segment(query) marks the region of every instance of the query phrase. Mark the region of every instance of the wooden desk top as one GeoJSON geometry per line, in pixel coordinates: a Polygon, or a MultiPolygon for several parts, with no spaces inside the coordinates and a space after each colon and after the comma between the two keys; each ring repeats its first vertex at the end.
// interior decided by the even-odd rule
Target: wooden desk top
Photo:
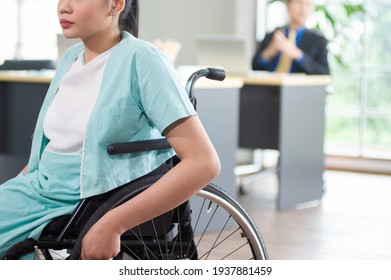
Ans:
{"type": "Polygon", "coordinates": [[[195,88],[211,89],[216,88],[216,89],[220,88],[222,89],[227,88],[225,89],[232,88],[237,88],[239,89],[243,87],[243,80],[239,78],[227,78],[223,81],[219,81],[211,80],[206,78],[202,78],[196,82],[195,88]]]}
{"type": "Polygon", "coordinates": [[[254,73],[253,75],[249,74],[248,76],[244,77],[240,77],[242,80],[244,85],[253,85],[282,86],[325,86],[331,84],[331,77],[328,75],[316,75],[294,74],[290,74],[268,73],[254,73]]]}
{"type": "Polygon", "coordinates": [[[54,75],[54,71],[0,71],[0,82],[10,82],[31,83],[50,83],[54,75]]]}
{"type": "MultiPolygon", "coordinates": [[[[331,77],[327,75],[314,75],[292,74],[265,73],[259,74],[257,73],[252,76],[251,74],[245,77],[241,76],[229,76],[223,81],[215,81],[204,78],[201,78],[196,85],[197,88],[240,88],[244,85],[252,85],[285,86],[328,86],[331,82],[331,77]]],[[[54,74],[54,71],[0,71],[0,82],[10,82],[33,83],[50,83],[54,74]]]]}
{"type": "MultiPolygon", "coordinates": [[[[51,81],[54,74],[52,71],[48,72],[32,71],[0,71],[0,82],[30,83],[45,83],[49,84],[51,81]]],[[[196,88],[205,89],[203,88],[214,89],[223,88],[221,89],[228,88],[239,88],[239,89],[243,87],[243,83],[242,79],[236,78],[227,78],[223,81],[217,81],[211,80],[204,78],[202,78],[196,82],[196,88]]],[[[182,82],[186,85],[186,80],[182,82]]]]}

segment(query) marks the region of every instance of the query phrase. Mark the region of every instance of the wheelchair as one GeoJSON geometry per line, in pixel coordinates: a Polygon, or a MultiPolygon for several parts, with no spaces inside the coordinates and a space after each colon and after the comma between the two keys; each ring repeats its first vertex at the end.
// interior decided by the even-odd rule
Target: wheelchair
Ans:
{"type": "MultiPolygon", "coordinates": [[[[211,182],[189,200],[176,208],[136,227],[128,231],[121,236],[121,252],[113,259],[128,260],[224,260],[228,259],[259,260],[265,260],[269,259],[266,247],[259,229],[245,209],[228,193],[211,182]]],[[[56,218],[47,225],[38,240],[29,239],[15,245],[8,250],[4,259],[19,259],[27,254],[35,253],[36,259],[54,260],[61,259],[75,260],[80,259],[82,239],[91,227],[107,212],[134,197],[146,189],[163,176],[167,171],[178,163],[179,159],[175,156],[164,164],[150,173],[110,192],[82,200],[72,214],[56,218]]],[[[129,153],[155,149],[165,149],[170,148],[167,139],[162,139],[125,143],[117,143],[107,146],[108,153],[115,154],[129,153]]],[[[216,68],[205,68],[194,72],[187,81],[186,90],[192,103],[196,108],[196,99],[193,94],[195,82],[202,77],[221,81],[225,79],[225,70],[216,68]]]]}

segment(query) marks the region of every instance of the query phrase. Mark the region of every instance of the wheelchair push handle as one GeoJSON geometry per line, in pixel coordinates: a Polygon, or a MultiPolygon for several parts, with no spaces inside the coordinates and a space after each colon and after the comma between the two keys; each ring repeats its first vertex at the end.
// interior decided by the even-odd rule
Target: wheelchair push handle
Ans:
{"type": "Polygon", "coordinates": [[[226,73],[224,69],[220,68],[208,67],[210,68],[201,69],[193,73],[189,78],[186,84],[186,91],[188,94],[191,101],[194,97],[194,87],[197,80],[202,77],[206,77],[206,78],[219,81],[223,81],[226,77],[226,73]]]}
{"type": "Polygon", "coordinates": [[[209,74],[206,77],[206,78],[219,81],[223,81],[225,79],[226,75],[226,73],[224,69],[218,68],[214,68],[210,67],[212,68],[206,68],[209,70],[209,74]]]}
{"type": "MultiPolygon", "coordinates": [[[[120,154],[133,153],[152,150],[167,149],[171,147],[166,138],[160,138],[151,140],[128,142],[111,144],[107,146],[107,153],[111,155],[120,154]]],[[[193,73],[189,78],[186,84],[186,90],[192,103],[196,108],[196,101],[193,95],[194,87],[197,80],[202,77],[206,77],[206,78],[219,81],[223,81],[226,76],[225,70],[220,68],[214,68],[210,67],[210,68],[201,69],[193,73]]]]}

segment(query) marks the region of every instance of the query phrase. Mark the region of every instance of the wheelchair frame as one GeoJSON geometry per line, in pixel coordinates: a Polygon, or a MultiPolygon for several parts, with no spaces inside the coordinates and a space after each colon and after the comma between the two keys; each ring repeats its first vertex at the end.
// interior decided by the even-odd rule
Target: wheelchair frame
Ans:
{"type": "MultiPolygon", "coordinates": [[[[210,183],[195,196],[188,201],[174,209],[125,233],[121,238],[121,252],[115,259],[230,259],[268,259],[268,253],[260,231],[246,210],[229,194],[214,184],[210,183]],[[205,214],[208,218],[200,218],[205,214]],[[205,240],[207,245],[201,245],[205,240]]],[[[47,225],[38,240],[29,239],[13,246],[7,253],[5,259],[18,259],[28,253],[35,252],[37,259],[57,259],[56,255],[60,255],[66,259],[80,259],[82,239],[88,231],[104,214],[140,193],[162,177],[167,171],[178,163],[179,159],[175,156],[159,168],[140,178],[107,193],[82,200],[72,215],[63,216],[55,219],[47,225]]],[[[167,140],[160,139],[127,143],[110,144],[107,148],[108,153],[113,154],[131,153],[149,150],[171,148],[167,140]]],[[[186,90],[193,105],[196,109],[196,99],[193,94],[195,82],[202,77],[221,81],[225,79],[225,70],[216,68],[205,68],[193,73],[187,81],[186,90]]]]}

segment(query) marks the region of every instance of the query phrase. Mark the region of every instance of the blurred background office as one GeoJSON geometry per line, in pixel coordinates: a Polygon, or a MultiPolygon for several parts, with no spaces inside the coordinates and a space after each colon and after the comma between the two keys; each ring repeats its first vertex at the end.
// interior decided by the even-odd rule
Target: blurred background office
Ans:
{"type": "MultiPolygon", "coordinates": [[[[333,79],[332,86],[333,93],[327,97],[326,119],[327,117],[325,152],[329,155],[328,164],[333,167],[363,169],[375,172],[390,172],[389,163],[391,159],[391,100],[387,90],[391,82],[390,75],[391,55],[389,51],[391,40],[389,36],[379,36],[379,34],[386,34],[390,25],[391,2],[379,0],[315,0],[315,12],[307,22],[309,28],[320,28],[329,40],[330,64],[333,79]],[[333,21],[327,20],[326,13],[333,21]]],[[[254,53],[256,45],[268,31],[286,24],[288,17],[283,1],[253,0],[207,0],[193,1],[173,0],[163,1],[144,0],[142,4],[140,37],[150,41],[157,39],[172,39],[181,43],[182,47],[176,61],[177,65],[189,65],[196,63],[195,37],[199,34],[233,34],[244,39],[249,57],[254,53]]],[[[11,0],[0,2],[0,10],[5,11],[0,19],[1,48],[0,55],[0,63],[6,59],[57,59],[58,52],[56,34],[60,31],[55,12],[57,1],[49,0],[11,0]]]]}

